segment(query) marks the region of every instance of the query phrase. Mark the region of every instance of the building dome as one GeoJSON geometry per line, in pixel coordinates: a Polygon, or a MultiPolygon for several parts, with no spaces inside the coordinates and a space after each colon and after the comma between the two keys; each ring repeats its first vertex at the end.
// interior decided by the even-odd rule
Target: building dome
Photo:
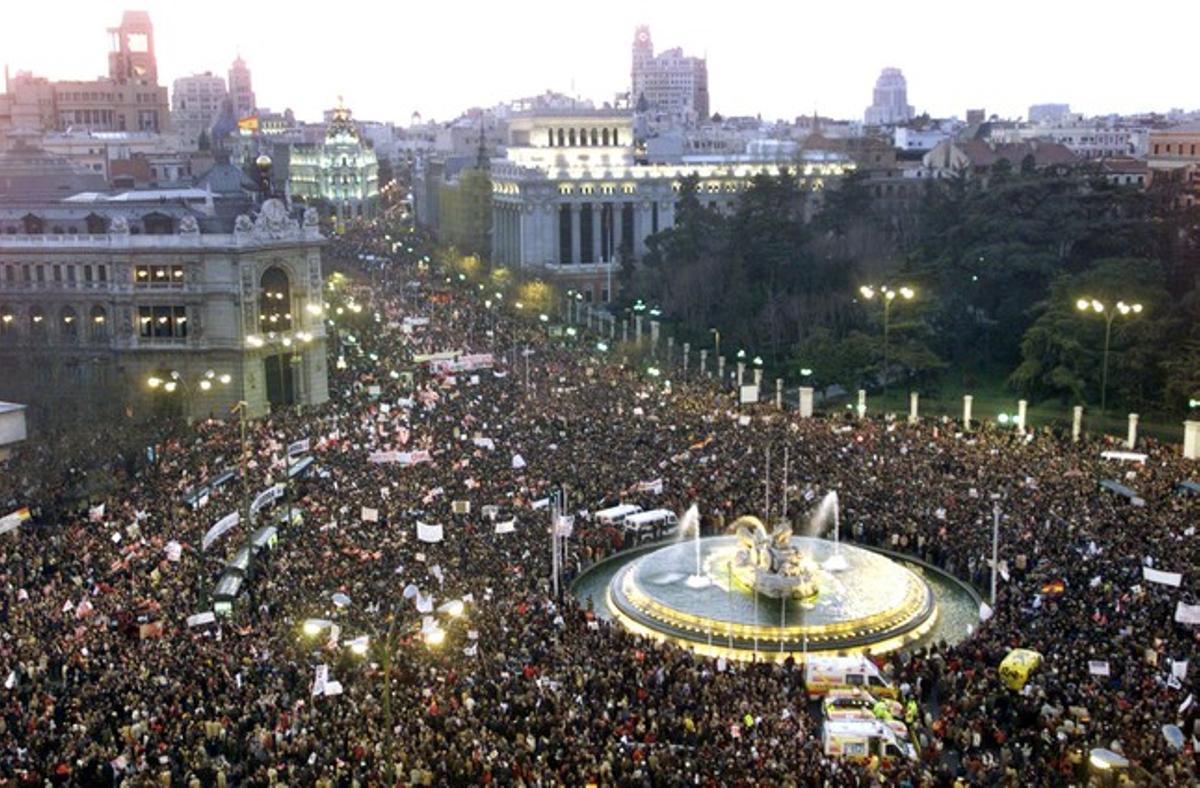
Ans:
{"type": "Polygon", "coordinates": [[[18,198],[23,200],[38,199],[60,199],[80,192],[108,190],[108,185],[101,173],[94,172],[62,156],[49,153],[22,139],[18,139],[13,147],[0,155],[0,200],[18,198]]]}

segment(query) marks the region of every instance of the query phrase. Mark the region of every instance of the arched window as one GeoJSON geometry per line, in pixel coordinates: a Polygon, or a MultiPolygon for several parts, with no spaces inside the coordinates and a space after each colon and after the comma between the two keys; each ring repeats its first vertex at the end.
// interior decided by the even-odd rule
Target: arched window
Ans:
{"type": "Polygon", "coordinates": [[[44,221],[38,216],[31,214],[26,214],[22,219],[24,234],[39,235],[44,232],[44,221]]]}
{"type": "Polygon", "coordinates": [[[574,147],[576,146],[576,132],[574,128],[569,129],[568,136],[569,146],[574,147]]]}
{"type": "Polygon", "coordinates": [[[88,234],[103,234],[107,232],[108,223],[107,219],[92,212],[85,219],[88,234]]]}
{"type": "Polygon", "coordinates": [[[10,341],[16,337],[17,331],[17,323],[14,309],[8,305],[0,305],[0,340],[10,341]]]}
{"type": "Polygon", "coordinates": [[[610,136],[608,128],[602,130],[601,138],[603,146],[608,147],[609,143],[610,136]]]}
{"type": "Polygon", "coordinates": [[[261,292],[260,299],[260,332],[291,330],[292,325],[290,283],[287,273],[281,268],[273,266],[264,272],[260,281],[261,292]]]}
{"type": "Polygon", "coordinates": [[[145,234],[150,235],[168,235],[174,233],[174,222],[173,218],[165,214],[157,212],[153,212],[142,217],[145,234]]]}
{"type": "Polygon", "coordinates": [[[100,305],[96,305],[91,309],[89,322],[91,341],[95,343],[106,343],[108,340],[108,320],[106,311],[104,307],[100,305]]]}
{"type": "Polygon", "coordinates": [[[561,127],[557,131],[557,143],[558,147],[565,147],[564,138],[564,131],[561,127]]]}
{"type": "Polygon", "coordinates": [[[47,335],[45,315],[44,309],[40,306],[35,305],[29,309],[29,331],[31,339],[38,341],[44,341],[47,335]]]}
{"type": "Polygon", "coordinates": [[[77,314],[73,308],[69,306],[65,306],[60,310],[59,323],[59,330],[60,336],[63,342],[69,344],[73,344],[77,343],[79,330],[77,314]]]}

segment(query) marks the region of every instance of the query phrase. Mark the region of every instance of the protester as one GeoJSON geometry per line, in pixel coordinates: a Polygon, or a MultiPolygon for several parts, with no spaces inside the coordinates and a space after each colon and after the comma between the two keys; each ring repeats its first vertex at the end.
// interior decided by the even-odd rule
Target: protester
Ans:
{"type": "MultiPolygon", "coordinates": [[[[333,243],[329,257],[352,276],[330,293],[330,402],[316,409],[284,409],[247,425],[248,479],[226,481],[194,508],[184,498],[241,463],[239,423],[209,420],[164,441],[152,468],[109,462],[114,492],[72,510],[69,456],[32,444],[0,468],[0,500],[44,511],[0,540],[0,778],[14,784],[344,785],[369,783],[547,785],[1082,785],[1091,747],[1113,748],[1168,785],[1196,780],[1196,627],[1175,622],[1176,603],[1197,603],[1197,498],[1175,491],[1192,470],[1175,448],[1148,441],[1144,465],[1101,459],[1104,441],[983,427],[968,433],[950,421],[806,419],[762,405],[741,411],[716,381],[673,369],[670,385],[646,375],[630,349],[597,352],[594,338],[548,337],[544,325],[499,312],[425,264],[431,242],[410,232],[404,251],[366,222],[333,243]],[[564,558],[569,577],[622,547],[622,537],[586,514],[621,501],[681,511],[698,501],[709,533],[744,513],[762,514],[765,448],[779,455],[790,455],[788,513],[801,520],[827,490],[838,492],[845,538],[908,553],[984,589],[990,575],[992,509],[1000,504],[1002,578],[993,615],[959,644],[935,643],[878,658],[905,693],[920,760],[861,764],[825,757],[799,665],[723,663],[628,633],[550,586],[549,515],[539,502],[563,486],[577,522],[564,558]],[[202,550],[203,537],[213,524],[277,482],[305,455],[314,465],[255,519],[279,523],[279,543],[254,558],[230,617],[191,627],[187,617],[213,609],[212,588],[252,530],[243,522],[202,550]],[[1021,692],[1003,686],[997,665],[1016,646],[1038,651],[1045,659],[1021,692]],[[477,369],[436,373],[413,357],[448,351],[479,357],[477,369]],[[1097,488],[1105,478],[1118,478],[1146,500],[1141,508],[1097,488]],[[1148,565],[1183,575],[1179,588],[1143,578],[1148,565]],[[441,527],[441,541],[418,541],[418,523],[441,527]],[[1179,725],[1186,745],[1174,750],[1162,726],[1179,725]],[[309,618],[332,622],[340,634],[307,631],[309,618]],[[1093,675],[1089,662],[1107,662],[1108,676],[1093,675]],[[662,494],[638,488],[661,478],[662,494]],[[462,600],[460,617],[439,607],[462,600]],[[366,635],[364,655],[348,645],[366,635]]],[[[784,484],[779,462],[770,469],[776,490],[784,484]]]]}

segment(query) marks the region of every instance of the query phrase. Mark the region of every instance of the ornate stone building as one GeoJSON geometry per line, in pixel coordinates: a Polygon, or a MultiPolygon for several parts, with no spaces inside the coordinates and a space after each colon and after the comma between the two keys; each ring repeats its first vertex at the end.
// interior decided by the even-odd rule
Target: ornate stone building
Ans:
{"type": "Polygon", "coordinates": [[[5,394],[19,399],[22,385],[37,396],[52,396],[70,386],[123,397],[134,407],[149,407],[154,397],[175,399],[190,417],[224,416],[237,401],[246,400],[251,415],[265,413],[272,404],[318,404],[328,399],[325,351],[320,236],[315,210],[307,211],[302,222],[291,218],[280,200],[266,200],[255,217],[240,214],[226,232],[201,232],[200,208],[178,207],[165,211],[151,191],[144,202],[117,200],[87,204],[88,218],[72,218],[82,210],[69,202],[33,206],[19,223],[0,224],[0,364],[8,379],[0,382],[5,394]],[[49,233],[51,226],[72,232],[49,233]]]}
{"type": "Polygon", "coordinates": [[[760,173],[775,175],[786,169],[797,174],[807,189],[822,190],[828,177],[837,177],[853,166],[845,156],[822,155],[819,160],[767,160],[751,155],[706,156],[671,164],[635,163],[631,115],[606,110],[526,115],[510,119],[507,155],[489,162],[493,193],[492,249],[493,263],[536,268],[580,291],[587,301],[604,302],[611,300],[620,260],[641,260],[647,251],[646,238],[673,225],[682,179],[692,174],[698,178],[701,203],[715,210],[731,211],[752,177],[760,173]]]}

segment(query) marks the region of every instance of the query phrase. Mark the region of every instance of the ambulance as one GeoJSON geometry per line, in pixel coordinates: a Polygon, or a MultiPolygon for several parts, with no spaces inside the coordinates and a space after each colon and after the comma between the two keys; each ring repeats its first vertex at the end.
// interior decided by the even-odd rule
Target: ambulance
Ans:
{"type": "Polygon", "coordinates": [[[883,761],[902,759],[917,760],[916,749],[889,725],[879,720],[826,720],[821,731],[824,755],[864,760],[875,757],[883,761]]]}
{"type": "Polygon", "coordinates": [[[808,658],[805,664],[805,680],[809,696],[821,696],[834,689],[862,688],[875,697],[897,698],[897,691],[892,682],[883,676],[873,662],[861,655],[854,656],[813,656],[808,658]]]}

